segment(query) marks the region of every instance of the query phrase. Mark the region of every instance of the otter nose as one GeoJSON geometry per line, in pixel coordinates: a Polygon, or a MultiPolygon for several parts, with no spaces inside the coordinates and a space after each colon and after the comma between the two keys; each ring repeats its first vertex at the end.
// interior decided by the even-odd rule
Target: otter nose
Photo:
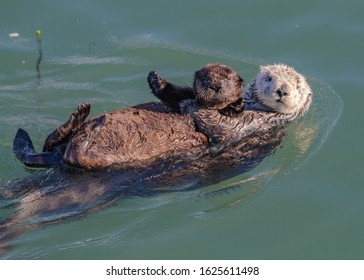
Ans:
{"type": "Polygon", "coordinates": [[[208,88],[213,90],[217,92],[219,92],[221,89],[221,85],[217,84],[211,84],[213,85],[209,85],[208,88]]]}
{"type": "Polygon", "coordinates": [[[276,94],[281,98],[283,96],[287,96],[288,94],[288,93],[279,89],[276,91],[276,94]]]}

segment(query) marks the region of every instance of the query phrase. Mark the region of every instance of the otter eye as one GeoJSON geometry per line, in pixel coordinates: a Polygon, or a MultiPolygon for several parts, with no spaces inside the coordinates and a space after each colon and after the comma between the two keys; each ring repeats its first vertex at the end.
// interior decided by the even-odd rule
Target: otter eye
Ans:
{"type": "Polygon", "coordinates": [[[209,85],[210,81],[211,80],[207,77],[203,77],[201,80],[202,87],[203,86],[205,87],[209,85]]]}

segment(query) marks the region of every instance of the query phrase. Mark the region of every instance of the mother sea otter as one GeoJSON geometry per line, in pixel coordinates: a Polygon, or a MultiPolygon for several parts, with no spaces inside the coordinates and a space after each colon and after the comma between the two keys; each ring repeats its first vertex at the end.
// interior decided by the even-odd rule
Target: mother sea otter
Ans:
{"type": "Polygon", "coordinates": [[[167,82],[154,72],[150,73],[148,80],[153,92],[164,103],[149,103],[97,116],[89,120],[85,121],[90,109],[88,104],[79,106],[66,123],[57,128],[45,141],[44,152],[36,153],[26,131],[19,130],[14,141],[14,151],[20,160],[29,166],[51,166],[65,164],[91,169],[102,169],[85,173],[72,170],[57,169],[41,172],[34,176],[17,181],[0,188],[0,199],[10,199],[11,205],[17,199],[17,212],[0,222],[0,257],[18,243],[13,241],[30,228],[92,213],[114,204],[116,201],[137,195],[145,196],[171,191],[193,189],[217,183],[242,173],[254,167],[280,144],[285,131],[286,124],[304,113],[309,107],[311,100],[311,90],[303,77],[291,68],[283,65],[263,66],[243,96],[242,93],[242,79],[230,68],[220,65],[208,65],[196,73],[193,88],[179,87],[167,82]],[[102,168],[116,166],[116,170],[102,168]]]}
{"type": "Polygon", "coordinates": [[[111,166],[116,169],[147,165],[162,159],[178,157],[197,159],[202,155],[221,151],[254,135],[264,133],[271,128],[292,121],[305,112],[311,103],[312,93],[304,77],[292,68],[284,65],[273,65],[263,66],[243,96],[242,91],[243,81],[236,72],[226,66],[218,64],[210,64],[195,73],[194,88],[180,87],[167,82],[154,72],[149,73],[148,81],[153,93],[165,103],[147,103],[86,119],[90,111],[90,105],[86,103],[77,107],[67,122],[50,134],[45,142],[42,153],[36,153],[29,136],[24,130],[19,129],[13,144],[13,150],[19,160],[29,167],[46,167],[64,165],[86,169],[100,169],[111,166]]]}

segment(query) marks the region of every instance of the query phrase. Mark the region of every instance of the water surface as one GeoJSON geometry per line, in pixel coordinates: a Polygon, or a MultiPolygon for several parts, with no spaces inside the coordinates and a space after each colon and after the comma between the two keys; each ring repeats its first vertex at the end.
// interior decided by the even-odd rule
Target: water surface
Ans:
{"type": "MultiPolygon", "coordinates": [[[[19,126],[29,131],[36,147],[40,148],[46,136],[71,113],[76,105],[86,101],[92,103],[92,115],[154,100],[147,87],[146,76],[149,70],[156,70],[175,83],[190,84],[195,70],[210,62],[224,63],[234,68],[249,83],[262,63],[287,63],[307,76],[314,93],[314,103],[307,115],[292,125],[280,148],[252,170],[205,188],[188,191],[178,191],[150,196],[136,196],[113,203],[97,211],[58,222],[59,216],[49,216],[44,219],[57,222],[29,230],[12,242],[13,247],[1,258],[10,259],[211,259],[275,259],[324,258],[328,259],[363,258],[362,185],[363,132],[360,112],[364,99],[361,94],[363,86],[360,58],[364,43],[361,35],[364,25],[359,9],[364,7],[355,1],[343,3],[336,1],[308,1],[294,4],[288,1],[255,1],[199,4],[189,1],[171,4],[167,1],[148,1],[149,9],[140,9],[140,3],[111,1],[104,3],[93,1],[36,1],[20,4],[13,1],[5,1],[0,12],[0,185],[32,175],[13,158],[11,150],[12,140],[19,126]],[[38,52],[35,32],[41,30],[43,53],[40,71],[36,71],[38,52]],[[9,38],[11,32],[19,32],[19,38],[9,38]]],[[[3,220],[18,210],[12,201],[4,200],[0,202],[0,216],[3,220]]],[[[66,210],[56,215],[72,216],[72,210],[66,210]]]]}

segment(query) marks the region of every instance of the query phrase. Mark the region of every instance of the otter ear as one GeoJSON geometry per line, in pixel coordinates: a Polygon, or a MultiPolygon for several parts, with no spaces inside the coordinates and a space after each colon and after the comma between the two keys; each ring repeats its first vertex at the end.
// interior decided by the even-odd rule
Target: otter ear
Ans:
{"type": "Polygon", "coordinates": [[[267,81],[271,81],[272,78],[271,77],[270,70],[269,72],[269,67],[265,65],[261,65],[263,66],[260,66],[259,71],[255,79],[255,81],[258,77],[262,78],[267,81]]]}
{"type": "Polygon", "coordinates": [[[196,71],[195,70],[194,77],[194,81],[199,78],[206,75],[205,68],[206,67],[204,67],[200,69],[196,71]]]}

